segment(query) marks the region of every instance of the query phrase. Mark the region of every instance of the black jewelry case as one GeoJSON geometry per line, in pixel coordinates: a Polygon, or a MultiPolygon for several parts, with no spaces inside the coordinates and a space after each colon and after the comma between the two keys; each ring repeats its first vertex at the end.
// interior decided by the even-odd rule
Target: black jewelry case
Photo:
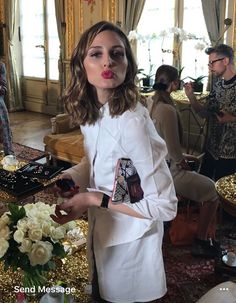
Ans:
{"type": "Polygon", "coordinates": [[[25,195],[27,193],[32,192],[32,193],[37,190],[45,188],[43,187],[45,186],[36,179],[37,178],[31,178],[20,173],[16,172],[10,172],[3,169],[0,169],[0,188],[4,191],[12,195],[17,197],[25,195]]]}
{"type": "Polygon", "coordinates": [[[35,162],[31,162],[29,163],[23,167],[17,170],[17,172],[19,172],[27,176],[34,177],[38,179],[47,179],[47,180],[51,179],[60,173],[63,169],[62,167],[57,167],[48,165],[40,164],[35,162]]]}

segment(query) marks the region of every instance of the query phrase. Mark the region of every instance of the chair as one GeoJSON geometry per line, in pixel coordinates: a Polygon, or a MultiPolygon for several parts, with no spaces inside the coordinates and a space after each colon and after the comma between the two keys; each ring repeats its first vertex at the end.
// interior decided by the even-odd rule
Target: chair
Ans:
{"type": "Polygon", "coordinates": [[[52,127],[53,133],[48,134],[44,137],[43,141],[45,145],[45,151],[48,155],[47,160],[49,160],[51,157],[54,163],[58,160],[66,161],[72,164],[76,164],[80,162],[84,155],[83,136],[81,132],[79,127],[71,127],[70,122],[69,116],[65,114],[61,115],[58,115],[52,119],[52,127]]]}

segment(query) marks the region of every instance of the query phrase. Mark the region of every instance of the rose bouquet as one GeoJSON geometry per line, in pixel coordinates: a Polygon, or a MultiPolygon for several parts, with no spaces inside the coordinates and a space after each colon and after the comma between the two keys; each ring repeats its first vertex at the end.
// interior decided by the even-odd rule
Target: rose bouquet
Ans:
{"type": "Polygon", "coordinates": [[[51,219],[50,215],[55,212],[55,205],[49,205],[42,202],[38,202],[34,204],[30,204],[20,207],[15,204],[9,204],[9,212],[4,213],[0,218],[0,259],[4,264],[4,268],[6,271],[9,267],[14,271],[21,267],[23,274],[23,286],[37,288],[45,285],[46,281],[45,272],[55,268],[55,258],[64,258],[66,253],[61,241],[65,236],[68,231],[74,229],[77,224],[73,221],[63,225],[59,225],[51,219]]]}

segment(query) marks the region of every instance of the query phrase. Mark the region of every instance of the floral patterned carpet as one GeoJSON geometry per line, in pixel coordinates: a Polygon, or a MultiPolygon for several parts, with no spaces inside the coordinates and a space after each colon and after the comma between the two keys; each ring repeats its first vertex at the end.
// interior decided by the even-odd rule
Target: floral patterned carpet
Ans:
{"type": "MultiPolygon", "coordinates": [[[[236,279],[236,269],[234,272],[234,277],[226,272],[225,271],[218,273],[215,272],[215,260],[210,260],[192,257],[190,253],[190,247],[176,247],[171,244],[168,237],[168,233],[166,230],[163,247],[163,253],[166,273],[168,292],[162,299],[157,301],[163,303],[194,303],[209,290],[213,287],[222,282],[231,279],[236,279]]],[[[227,235],[233,224],[228,221],[225,226],[221,226],[221,233],[223,233],[221,241],[222,247],[227,250],[236,253],[236,239],[229,239],[227,235]]]]}
{"type": "Polygon", "coordinates": [[[17,159],[22,160],[26,160],[31,161],[39,158],[43,156],[44,154],[44,152],[43,151],[32,148],[29,147],[21,144],[15,143],[13,143],[13,147],[15,154],[17,158],[17,159]]]}

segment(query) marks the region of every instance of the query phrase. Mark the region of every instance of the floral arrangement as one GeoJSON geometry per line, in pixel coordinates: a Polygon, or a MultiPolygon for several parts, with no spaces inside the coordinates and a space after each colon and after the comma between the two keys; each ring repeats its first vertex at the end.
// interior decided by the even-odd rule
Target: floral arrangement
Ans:
{"type": "Polygon", "coordinates": [[[10,268],[14,271],[21,267],[23,274],[23,287],[38,287],[44,285],[46,281],[45,272],[55,268],[55,258],[64,258],[66,253],[61,241],[65,236],[68,231],[74,229],[77,224],[73,221],[63,225],[59,225],[51,219],[50,215],[55,212],[55,205],[49,205],[42,202],[38,202],[34,204],[30,204],[20,207],[15,204],[9,204],[9,212],[4,213],[0,218],[0,259],[4,264],[4,270],[10,268]]]}
{"type": "Polygon", "coordinates": [[[151,56],[151,42],[154,40],[161,40],[161,51],[163,54],[168,53],[173,54],[175,62],[175,66],[180,70],[181,69],[180,50],[183,41],[191,40],[195,40],[196,42],[195,46],[194,46],[197,51],[202,51],[208,46],[208,42],[205,36],[199,37],[195,34],[188,32],[182,28],[176,27],[172,27],[166,30],[162,30],[158,33],[154,32],[146,35],[142,35],[135,30],[129,32],[128,38],[131,43],[134,43],[134,41],[139,41],[147,44],[148,57],[149,65],[149,70],[151,70],[153,66],[151,56]],[[176,38],[175,41],[173,49],[168,49],[164,47],[165,39],[173,36],[176,38]]]}

